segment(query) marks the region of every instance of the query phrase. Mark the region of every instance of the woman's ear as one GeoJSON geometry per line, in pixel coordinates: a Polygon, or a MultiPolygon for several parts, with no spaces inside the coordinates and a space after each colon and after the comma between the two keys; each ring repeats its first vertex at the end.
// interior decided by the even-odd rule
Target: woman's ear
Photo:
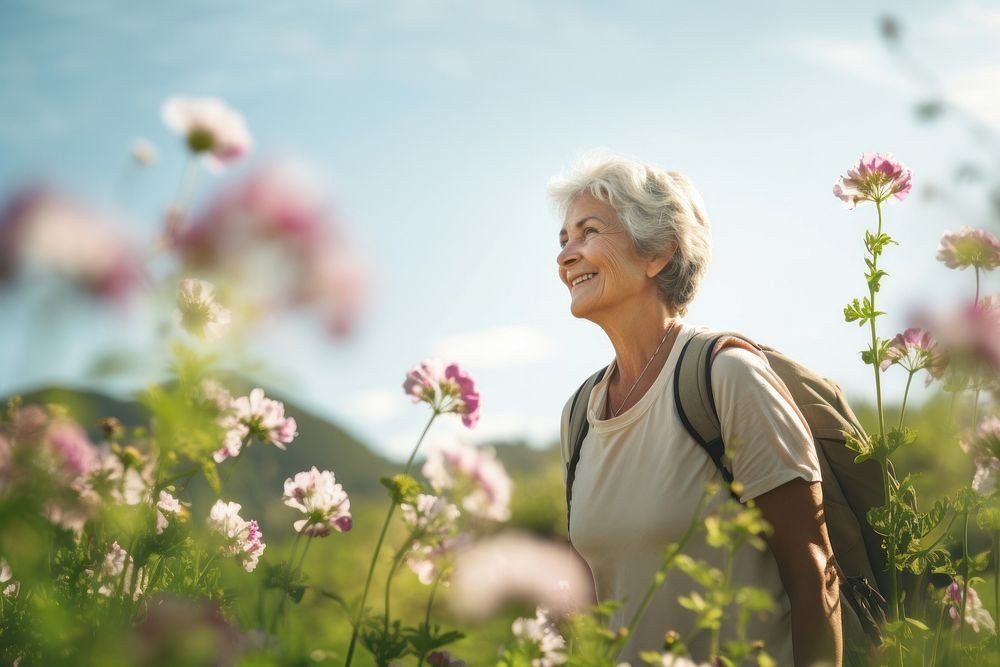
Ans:
{"type": "Polygon", "coordinates": [[[659,274],[669,263],[676,252],[678,242],[674,241],[670,245],[666,252],[662,254],[654,256],[650,259],[647,265],[647,277],[652,278],[659,274]]]}

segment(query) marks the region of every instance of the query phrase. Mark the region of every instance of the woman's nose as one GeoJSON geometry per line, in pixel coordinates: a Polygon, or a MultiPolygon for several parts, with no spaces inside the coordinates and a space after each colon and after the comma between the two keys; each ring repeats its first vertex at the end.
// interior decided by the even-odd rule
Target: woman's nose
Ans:
{"type": "Polygon", "coordinates": [[[558,266],[568,266],[575,262],[579,258],[579,254],[572,243],[569,243],[564,246],[558,254],[556,259],[558,266]]]}

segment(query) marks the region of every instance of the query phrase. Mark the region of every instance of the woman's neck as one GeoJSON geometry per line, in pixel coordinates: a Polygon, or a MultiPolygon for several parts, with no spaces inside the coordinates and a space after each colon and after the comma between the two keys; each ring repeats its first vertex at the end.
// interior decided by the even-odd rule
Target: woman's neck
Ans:
{"type": "Polygon", "coordinates": [[[670,348],[671,339],[675,337],[680,318],[674,314],[658,300],[645,308],[629,308],[629,316],[616,318],[600,324],[611,341],[615,350],[617,374],[623,383],[634,383],[646,369],[646,374],[650,373],[649,367],[654,366],[658,369],[670,348]],[[673,329],[665,342],[664,337],[672,323],[673,329]]]}

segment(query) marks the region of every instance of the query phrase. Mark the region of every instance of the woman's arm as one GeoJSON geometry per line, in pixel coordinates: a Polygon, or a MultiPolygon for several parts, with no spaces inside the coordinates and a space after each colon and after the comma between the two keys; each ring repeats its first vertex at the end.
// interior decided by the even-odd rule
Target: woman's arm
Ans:
{"type": "Polygon", "coordinates": [[[820,663],[842,665],[842,644],[838,571],[824,521],[821,483],[795,479],[757,497],[755,502],[774,531],[768,538],[769,547],[776,561],[783,585],[790,602],[794,660],[796,667],[820,663]]]}

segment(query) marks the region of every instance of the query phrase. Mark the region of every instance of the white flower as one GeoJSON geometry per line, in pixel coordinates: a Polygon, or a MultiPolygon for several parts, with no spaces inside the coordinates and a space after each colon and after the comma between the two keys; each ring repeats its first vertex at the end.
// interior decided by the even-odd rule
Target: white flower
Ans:
{"type": "Polygon", "coordinates": [[[285,504],[307,514],[308,518],[294,522],[293,527],[299,533],[314,537],[324,537],[330,534],[331,528],[343,533],[352,528],[352,518],[350,512],[350,500],[340,484],[336,482],[333,471],[319,471],[314,465],[310,470],[298,473],[293,478],[285,479],[283,499],[285,504]]]}
{"type": "Polygon", "coordinates": [[[178,293],[175,317],[181,326],[191,334],[205,340],[217,340],[223,336],[230,324],[231,314],[229,310],[223,307],[215,300],[214,287],[210,282],[188,278],[181,281],[178,293]]]}
{"type": "Polygon", "coordinates": [[[252,146],[252,140],[242,115],[229,107],[219,98],[191,98],[178,96],[167,99],[162,108],[162,119],[168,127],[184,137],[189,148],[193,153],[203,155],[207,166],[218,171],[225,164],[249,152],[252,146]]]}
{"type": "Polygon", "coordinates": [[[972,485],[974,490],[980,494],[985,496],[989,496],[995,491],[1000,473],[1000,460],[992,456],[982,456],[976,458],[975,462],[976,470],[972,485]]]}
{"type": "Polygon", "coordinates": [[[272,444],[282,450],[295,438],[297,425],[295,419],[284,415],[284,405],[279,401],[266,398],[262,389],[254,388],[248,396],[237,398],[231,404],[231,412],[220,420],[221,425],[227,430],[223,446],[215,452],[213,458],[218,463],[239,454],[247,437],[255,436],[261,441],[272,444]]]}
{"type": "Polygon", "coordinates": [[[155,163],[158,156],[156,148],[152,143],[145,139],[140,138],[133,141],[130,151],[131,157],[138,166],[143,167],[148,167],[155,163]]]}
{"type": "Polygon", "coordinates": [[[520,644],[532,646],[541,655],[532,659],[531,667],[549,667],[566,662],[566,656],[562,651],[566,645],[565,639],[559,634],[558,630],[548,617],[547,612],[539,606],[536,610],[536,615],[535,619],[519,618],[512,623],[512,631],[520,644]]]}
{"type": "Polygon", "coordinates": [[[140,569],[137,573],[133,573],[133,560],[123,548],[115,541],[112,545],[111,549],[106,555],[96,576],[92,570],[85,571],[98,586],[96,591],[91,587],[91,592],[107,597],[112,597],[119,591],[128,592],[134,576],[135,580],[135,587],[131,592],[132,599],[137,600],[142,594],[147,581],[146,573],[140,569]]]}
{"type": "Polygon", "coordinates": [[[180,513],[182,509],[181,502],[164,489],[159,492],[159,498],[156,504],[157,510],[157,517],[156,530],[157,534],[162,534],[169,524],[168,515],[176,515],[180,513]]]}
{"type": "Polygon", "coordinates": [[[226,542],[223,549],[225,555],[238,556],[247,572],[253,572],[266,546],[262,541],[262,535],[256,520],[246,521],[239,516],[241,504],[218,500],[211,509],[208,521],[210,527],[223,537],[226,542]]]}
{"type": "Polygon", "coordinates": [[[0,557],[0,585],[7,584],[0,592],[3,595],[9,597],[16,597],[20,589],[20,583],[17,581],[12,581],[12,572],[6,560],[0,557]]]}
{"type": "Polygon", "coordinates": [[[450,489],[453,496],[462,498],[461,506],[472,515],[496,521],[506,521],[511,517],[509,508],[513,485],[503,466],[496,458],[493,450],[476,448],[458,441],[447,441],[431,449],[421,471],[438,493],[450,489]]]}

